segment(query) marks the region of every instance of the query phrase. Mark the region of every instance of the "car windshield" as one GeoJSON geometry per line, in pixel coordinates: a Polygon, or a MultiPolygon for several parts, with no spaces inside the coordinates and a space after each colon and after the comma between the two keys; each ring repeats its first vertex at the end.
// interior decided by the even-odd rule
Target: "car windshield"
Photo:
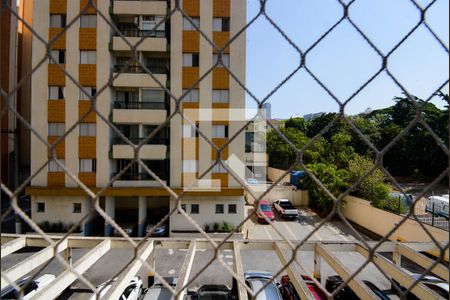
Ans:
{"type": "Polygon", "coordinates": [[[263,205],[260,205],[261,211],[266,212],[267,212],[271,211],[271,207],[265,204],[261,204],[263,205]]]}
{"type": "Polygon", "coordinates": [[[280,206],[283,208],[288,209],[293,208],[293,207],[290,202],[280,202],[280,206]]]}

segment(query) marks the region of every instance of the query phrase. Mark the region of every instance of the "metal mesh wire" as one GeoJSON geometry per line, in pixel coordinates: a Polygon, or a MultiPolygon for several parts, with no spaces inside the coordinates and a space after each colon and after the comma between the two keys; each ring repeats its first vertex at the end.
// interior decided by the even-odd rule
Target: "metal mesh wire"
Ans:
{"type": "MultiPolygon", "coordinates": [[[[234,233],[248,221],[256,212],[249,214],[234,231],[221,240],[214,239],[181,208],[185,192],[177,192],[149,168],[139,156],[141,149],[169,124],[174,117],[179,116],[195,128],[200,138],[209,144],[217,153],[217,159],[214,164],[220,164],[258,203],[281,181],[283,176],[273,183],[268,190],[259,196],[254,196],[248,186],[227,164],[221,157],[224,149],[243,133],[250,120],[221,147],[217,147],[212,140],[199,129],[194,122],[184,115],[181,104],[190,91],[212,73],[215,67],[220,64],[224,50],[228,47],[257,20],[265,19],[299,55],[300,59],[293,72],[276,85],[266,97],[259,98],[238,78],[228,66],[224,66],[232,78],[260,108],[301,69],[305,72],[339,105],[339,115],[306,145],[299,150],[269,119],[268,124],[296,153],[297,159],[286,171],[284,175],[288,175],[297,165],[301,166],[307,174],[334,202],[333,210],[302,240],[294,242],[272,224],[273,228],[289,246],[292,256],[281,269],[273,274],[275,279],[294,263],[301,264],[296,255],[302,245],[306,242],[323,226],[333,218],[339,218],[359,239],[359,243],[368,250],[368,258],[341,286],[345,286],[370,263],[374,263],[376,250],[386,242],[396,230],[410,218],[416,221],[434,243],[440,254],[435,263],[424,272],[422,276],[428,274],[437,264],[444,263],[444,256],[449,243],[443,245],[435,239],[427,227],[422,225],[428,221],[414,213],[420,204],[414,203],[409,211],[403,215],[403,219],[372,247],[364,239],[348,220],[343,215],[340,206],[346,196],[376,169],[382,170],[394,187],[403,193],[407,193],[383,165],[383,157],[393,146],[415,126],[419,125],[429,132],[438,146],[449,157],[448,141],[442,141],[433,131],[422,116],[423,108],[415,99],[390,70],[390,57],[420,28],[425,28],[444,52],[448,55],[448,47],[427,22],[427,13],[438,0],[432,1],[425,7],[414,0],[409,1],[420,14],[419,20],[401,40],[385,54],[358,25],[352,18],[352,7],[357,1],[349,1],[335,0],[341,7],[341,18],[327,30],[308,49],[301,49],[271,17],[266,0],[259,0],[260,8],[259,13],[243,28],[233,36],[223,48],[218,47],[183,10],[180,0],[175,1],[164,19],[158,25],[165,23],[174,15],[183,15],[220,56],[216,65],[200,76],[198,81],[180,97],[176,97],[166,85],[158,79],[140,59],[137,48],[149,37],[144,35],[136,45],[131,44],[127,38],[108,17],[98,10],[95,1],[89,0],[75,19],[69,21],[63,30],[50,41],[45,37],[39,36],[32,26],[22,19],[7,1],[2,1],[2,9],[8,10],[28,28],[37,39],[47,47],[47,55],[28,74],[24,74],[19,83],[8,90],[1,90],[1,96],[9,105],[2,108],[2,115],[8,111],[48,148],[51,153],[49,160],[15,188],[1,183],[1,190],[11,198],[11,208],[1,215],[2,222],[11,212],[16,214],[55,249],[95,212],[99,214],[121,234],[135,250],[134,260],[140,260],[144,267],[153,272],[158,279],[177,296],[213,263],[218,262],[239,282],[245,287],[244,279],[238,277],[219,255],[221,246],[232,239],[234,233]],[[45,137],[35,130],[17,110],[12,103],[13,96],[22,86],[27,79],[32,78],[36,70],[43,67],[49,59],[66,75],[67,79],[81,89],[81,84],[59,64],[50,54],[51,46],[90,8],[96,9],[98,22],[106,22],[111,28],[114,35],[120,37],[128,46],[132,57],[126,64],[121,66],[108,81],[98,85],[96,95],[85,94],[91,102],[90,110],[85,114],[51,145],[45,137]],[[137,240],[130,237],[106,212],[100,205],[100,198],[110,186],[131,168],[134,163],[139,164],[143,171],[160,183],[176,201],[176,205],[157,225],[164,224],[173,213],[178,213],[188,220],[215,249],[215,255],[197,274],[193,274],[182,289],[175,290],[145,261],[138,257],[139,250],[146,245],[147,239],[137,240]],[[137,65],[141,72],[148,74],[170,98],[175,108],[165,121],[143,140],[135,143],[125,136],[109,118],[97,110],[97,97],[107,90],[112,82],[122,73],[126,72],[132,65],[137,65]],[[72,132],[77,129],[79,125],[90,113],[95,113],[101,122],[105,122],[123,141],[134,149],[134,159],[110,180],[110,184],[95,191],[87,186],[57,158],[56,148],[72,132]],[[63,238],[56,243],[18,206],[18,198],[36,175],[47,167],[51,160],[56,163],[86,194],[92,200],[93,206],[92,211],[84,215],[77,224],[74,224],[63,238]],[[376,53],[381,61],[379,69],[346,99],[339,98],[314,72],[308,64],[308,58],[324,40],[328,36],[345,23],[351,26],[376,53]],[[375,164],[369,171],[342,194],[334,195],[306,166],[303,159],[303,153],[339,121],[344,121],[349,127],[376,156],[375,164]],[[417,112],[415,118],[384,149],[378,149],[361,131],[345,113],[349,104],[381,74],[387,75],[411,101],[417,112]]],[[[86,277],[75,270],[57,250],[53,255],[59,262],[72,272],[95,293],[100,292],[86,277]]],[[[417,199],[421,198],[431,191],[436,184],[450,174],[449,167],[421,192],[417,199]]],[[[428,102],[449,83],[447,78],[425,101],[428,102]]],[[[420,281],[418,280],[404,292],[394,284],[399,293],[404,296],[420,281]]],[[[212,169],[214,165],[198,176],[198,180],[204,178],[212,169]]],[[[392,281],[389,275],[375,263],[378,269],[388,280],[392,281]]],[[[248,292],[253,296],[259,295],[262,289],[255,294],[247,287],[248,292]]],[[[339,288],[327,296],[332,297],[337,295],[339,288]]],[[[16,285],[2,274],[3,278],[19,289],[16,285]]],[[[444,225],[448,226],[448,221],[443,220],[444,225]]]]}

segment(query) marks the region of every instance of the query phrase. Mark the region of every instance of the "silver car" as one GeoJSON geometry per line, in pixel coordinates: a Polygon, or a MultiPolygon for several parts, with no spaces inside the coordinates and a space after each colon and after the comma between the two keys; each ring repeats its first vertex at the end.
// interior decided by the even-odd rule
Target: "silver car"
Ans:
{"type": "Polygon", "coordinates": [[[268,283],[269,283],[264,289],[264,290],[259,293],[255,299],[258,300],[281,300],[282,297],[276,284],[273,280],[272,274],[267,272],[261,271],[249,271],[244,274],[245,280],[248,287],[256,294],[260,290],[268,283]]]}
{"type": "MultiPolygon", "coordinates": [[[[161,283],[155,283],[155,284],[146,290],[144,298],[141,300],[169,300],[173,298],[173,295],[171,291],[161,283]]],[[[172,287],[175,289],[178,278],[174,277],[167,277],[163,279],[172,287]]]]}

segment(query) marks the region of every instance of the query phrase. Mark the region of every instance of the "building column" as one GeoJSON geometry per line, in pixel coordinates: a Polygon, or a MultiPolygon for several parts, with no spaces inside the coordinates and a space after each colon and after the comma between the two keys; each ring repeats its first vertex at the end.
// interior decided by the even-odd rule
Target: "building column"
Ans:
{"type": "Polygon", "coordinates": [[[139,198],[139,202],[138,225],[138,236],[141,237],[145,236],[145,230],[147,214],[147,198],[144,196],[140,196],[139,198]]]}
{"type": "MultiPolygon", "coordinates": [[[[115,220],[115,201],[114,197],[105,197],[105,211],[108,216],[112,219],[115,220]]],[[[113,234],[113,229],[112,225],[105,220],[105,236],[112,236],[113,234]]]]}
{"type": "Polygon", "coordinates": [[[83,210],[83,215],[84,217],[87,213],[88,214],[90,215],[83,221],[82,228],[83,234],[84,236],[88,236],[92,235],[92,222],[94,214],[93,200],[89,197],[86,197],[83,202],[83,207],[82,212],[83,210]]]}

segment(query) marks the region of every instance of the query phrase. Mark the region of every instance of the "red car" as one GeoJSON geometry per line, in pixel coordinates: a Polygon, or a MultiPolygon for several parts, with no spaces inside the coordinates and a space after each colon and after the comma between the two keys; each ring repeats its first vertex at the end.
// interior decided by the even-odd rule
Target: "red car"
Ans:
{"type": "Polygon", "coordinates": [[[259,204],[259,209],[256,209],[257,220],[260,222],[264,222],[267,223],[267,221],[265,218],[265,217],[271,221],[275,220],[275,215],[273,210],[270,204],[267,200],[261,200],[259,204]]]}
{"type": "MultiPolygon", "coordinates": [[[[301,300],[297,293],[293,285],[290,281],[289,275],[284,275],[281,279],[280,291],[284,300],[301,300]]],[[[326,295],[323,292],[309,276],[302,275],[302,277],[313,296],[315,300],[323,300],[327,299],[326,295]]]]}

